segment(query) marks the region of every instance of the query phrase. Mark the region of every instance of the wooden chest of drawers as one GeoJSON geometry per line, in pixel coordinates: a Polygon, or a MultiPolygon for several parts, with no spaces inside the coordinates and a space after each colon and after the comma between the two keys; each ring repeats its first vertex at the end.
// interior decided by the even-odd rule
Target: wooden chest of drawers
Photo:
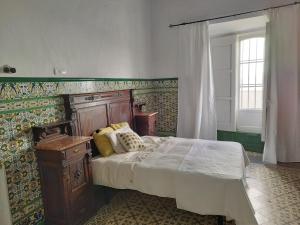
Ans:
{"type": "Polygon", "coordinates": [[[65,136],[57,139],[38,143],[36,146],[36,151],[41,179],[42,191],[45,214],[46,225],[76,225],[83,224],[85,220],[89,218],[94,212],[94,199],[90,161],[91,154],[89,147],[90,137],[85,137],[65,136]]]}
{"type": "Polygon", "coordinates": [[[141,136],[147,136],[145,135],[151,136],[155,136],[156,134],[156,118],[158,113],[156,112],[144,113],[146,112],[139,112],[135,114],[135,124],[136,132],[141,136]]]}

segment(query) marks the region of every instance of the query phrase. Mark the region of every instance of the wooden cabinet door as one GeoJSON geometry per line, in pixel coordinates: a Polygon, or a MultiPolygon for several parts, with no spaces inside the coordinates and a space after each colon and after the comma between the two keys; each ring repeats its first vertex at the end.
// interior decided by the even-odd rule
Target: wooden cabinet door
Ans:
{"type": "Polygon", "coordinates": [[[42,189],[43,200],[45,212],[46,221],[45,222],[46,225],[61,224],[67,224],[68,222],[66,218],[68,217],[68,198],[65,194],[65,182],[66,177],[63,176],[63,169],[59,166],[57,164],[40,161],[39,163],[39,167],[41,179],[42,189]]]}
{"type": "Polygon", "coordinates": [[[128,101],[123,101],[121,102],[114,102],[109,104],[110,122],[111,123],[127,122],[131,125],[132,116],[131,107],[131,103],[128,101]]]}
{"type": "Polygon", "coordinates": [[[82,155],[82,157],[70,162],[69,166],[70,186],[69,184],[70,191],[69,189],[71,204],[71,225],[79,224],[86,219],[87,215],[90,215],[89,211],[91,211],[93,207],[93,200],[91,184],[92,183],[90,174],[89,173],[89,164],[88,160],[87,155],[82,155]]]}
{"type": "Polygon", "coordinates": [[[92,135],[94,131],[100,128],[105,127],[108,125],[107,110],[107,104],[102,104],[104,105],[100,105],[87,108],[81,109],[78,110],[77,116],[78,121],[82,122],[78,123],[80,127],[78,127],[78,134],[84,136],[88,136],[92,135]]]}

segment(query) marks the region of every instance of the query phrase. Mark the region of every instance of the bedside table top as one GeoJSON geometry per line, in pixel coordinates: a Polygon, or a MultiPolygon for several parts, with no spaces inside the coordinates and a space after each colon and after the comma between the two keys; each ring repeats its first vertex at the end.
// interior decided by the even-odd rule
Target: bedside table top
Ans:
{"type": "Polygon", "coordinates": [[[80,136],[63,136],[65,137],[58,138],[50,141],[39,143],[34,147],[38,150],[45,150],[62,151],[72,147],[83,143],[92,140],[90,139],[94,139],[92,137],[80,136]]]}
{"type": "Polygon", "coordinates": [[[139,116],[143,117],[152,116],[158,114],[158,112],[138,112],[133,116],[139,116]]]}

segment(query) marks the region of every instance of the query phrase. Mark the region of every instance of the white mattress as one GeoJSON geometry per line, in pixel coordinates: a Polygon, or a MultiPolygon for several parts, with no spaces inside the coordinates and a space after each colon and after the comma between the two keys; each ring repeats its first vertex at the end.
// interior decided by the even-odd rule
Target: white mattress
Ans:
{"type": "Polygon", "coordinates": [[[245,168],[249,161],[241,145],[237,143],[231,142],[210,141],[195,139],[144,137],[143,138],[147,146],[145,150],[141,151],[115,155],[105,158],[92,159],[92,165],[94,184],[107,186],[119,189],[131,189],[158,196],[175,198],[177,203],[177,207],[189,211],[205,215],[223,215],[235,219],[237,225],[257,225],[252,207],[246,193],[245,176],[245,168]]]}
{"type": "Polygon", "coordinates": [[[94,184],[106,186],[115,188],[120,189],[134,189],[133,182],[133,169],[136,163],[136,159],[140,154],[140,152],[128,152],[130,153],[119,154],[115,154],[111,156],[103,158],[97,158],[92,160],[93,180],[94,184]]]}

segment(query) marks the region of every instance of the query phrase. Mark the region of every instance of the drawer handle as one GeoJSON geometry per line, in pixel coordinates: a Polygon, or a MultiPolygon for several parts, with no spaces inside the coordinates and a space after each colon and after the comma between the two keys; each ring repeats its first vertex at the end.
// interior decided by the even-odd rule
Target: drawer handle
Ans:
{"type": "Polygon", "coordinates": [[[74,153],[78,153],[80,150],[81,149],[77,149],[73,150],[74,153]]]}
{"type": "Polygon", "coordinates": [[[82,171],[78,170],[76,170],[74,174],[74,177],[77,181],[79,179],[82,173],[82,171]]]}
{"type": "Polygon", "coordinates": [[[93,96],[87,96],[89,97],[85,97],[85,100],[90,101],[94,101],[95,97],[93,96]]]}

